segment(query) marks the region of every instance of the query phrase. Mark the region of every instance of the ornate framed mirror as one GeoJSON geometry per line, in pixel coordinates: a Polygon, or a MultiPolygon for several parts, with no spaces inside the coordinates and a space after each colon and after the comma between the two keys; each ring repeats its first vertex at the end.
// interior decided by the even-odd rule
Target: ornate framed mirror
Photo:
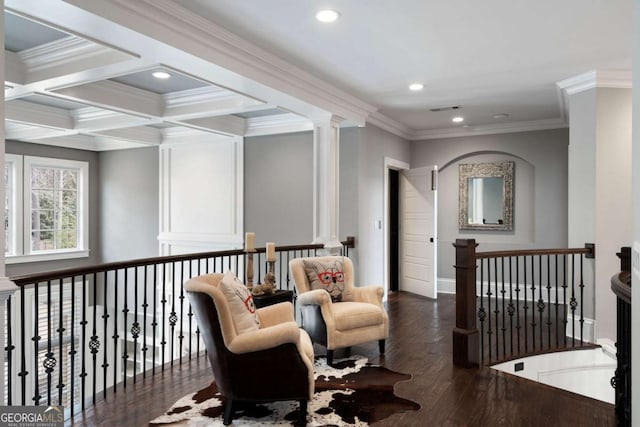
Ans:
{"type": "Polygon", "coordinates": [[[509,231],[513,230],[513,192],[514,170],[515,163],[511,161],[485,163],[465,164],[459,164],[459,230],[490,230],[509,231]]]}

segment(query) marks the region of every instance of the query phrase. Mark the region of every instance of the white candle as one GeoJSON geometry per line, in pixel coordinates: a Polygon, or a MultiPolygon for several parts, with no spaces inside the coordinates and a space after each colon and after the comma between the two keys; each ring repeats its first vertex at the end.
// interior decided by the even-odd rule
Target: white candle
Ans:
{"type": "Polygon", "coordinates": [[[267,261],[274,261],[276,260],[275,251],[275,243],[273,242],[267,242],[266,245],[266,257],[267,261]]]}
{"type": "Polygon", "coordinates": [[[255,246],[255,233],[253,232],[246,232],[245,235],[245,250],[248,251],[254,250],[255,246]]]}

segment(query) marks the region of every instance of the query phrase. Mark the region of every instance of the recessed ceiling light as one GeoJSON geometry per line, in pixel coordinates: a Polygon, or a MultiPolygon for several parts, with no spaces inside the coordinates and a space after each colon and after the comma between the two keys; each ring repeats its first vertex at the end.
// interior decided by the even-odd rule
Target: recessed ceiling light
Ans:
{"type": "Polygon", "coordinates": [[[323,9],[325,10],[321,10],[316,13],[316,19],[321,22],[326,23],[330,23],[334,22],[340,17],[340,13],[334,10],[328,9],[323,9]]]}
{"type": "Polygon", "coordinates": [[[501,113],[499,114],[497,114],[493,115],[493,118],[496,119],[504,119],[509,117],[509,114],[501,113]]]}
{"type": "Polygon", "coordinates": [[[460,123],[464,121],[464,118],[460,116],[455,116],[457,117],[452,118],[452,122],[456,123],[460,123]]]}
{"type": "Polygon", "coordinates": [[[413,83],[409,85],[409,89],[412,91],[419,91],[423,89],[424,87],[425,86],[421,83],[413,83]]]}
{"type": "Polygon", "coordinates": [[[163,71],[157,71],[152,73],[152,76],[158,79],[169,79],[171,76],[172,75],[168,73],[163,71]]]}

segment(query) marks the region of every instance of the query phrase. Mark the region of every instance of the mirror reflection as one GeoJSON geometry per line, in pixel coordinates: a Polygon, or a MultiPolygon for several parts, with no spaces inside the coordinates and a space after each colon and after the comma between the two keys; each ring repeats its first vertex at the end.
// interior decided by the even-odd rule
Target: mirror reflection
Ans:
{"type": "Polygon", "coordinates": [[[459,164],[459,229],[484,230],[513,230],[513,178],[514,162],[508,161],[506,162],[499,162],[468,164],[459,164]]]}

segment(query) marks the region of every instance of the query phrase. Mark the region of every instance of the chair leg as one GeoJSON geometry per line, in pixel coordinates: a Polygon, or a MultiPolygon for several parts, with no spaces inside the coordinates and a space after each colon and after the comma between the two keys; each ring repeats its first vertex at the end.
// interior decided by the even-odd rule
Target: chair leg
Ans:
{"type": "Polygon", "coordinates": [[[379,340],[379,350],[380,354],[385,354],[385,340],[383,339],[381,340],[379,340]]]}
{"type": "Polygon", "coordinates": [[[233,414],[233,400],[229,399],[227,402],[224,413],[223,423],[226,427],[226,425],[230,425],[232,420],[233,414]]]}
{"type": "Polygon", "coordinates": [[[327,349],[326,356],[327,360],[327,364],[330,366],[332,365],[333,361],[334,350],[331,350],[327,349]]]}
{"type": "Polygon", "coordinates": [[[299,421],[301,426],[306,426],[307,416],[307,409],[308,401],[306,400],[300,400],[299,405],[300,405],[299,410],[299,421]]]}

